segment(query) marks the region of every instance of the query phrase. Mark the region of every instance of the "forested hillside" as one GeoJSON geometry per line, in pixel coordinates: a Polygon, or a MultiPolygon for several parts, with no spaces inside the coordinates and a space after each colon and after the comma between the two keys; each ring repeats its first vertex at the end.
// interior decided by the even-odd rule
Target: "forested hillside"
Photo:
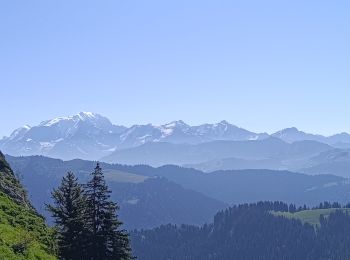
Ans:
{"type": "MultiPolygon", "coordinates": [[[[172,223],[175,224],[190,224],[199,225],[212,220],[213,215],[220,210],[227,207],[228,204],[212,198],[199,192],[184,188],[180,185],[168,180],[161,176],[147,175],[149,166],[141,167],[140,173],[137,172],[138,167],[130,167],[126,166],[101,163],[101,167],[104,169],[106,180],[112,191],[111,198],[120,205],[120,216],[124,223],[124,228],[130,229],[139,228],[152,228],[164,224],[172,223]],[[135,168],[134,172],[131,171],[135,168]]],[[[86,182],[96,162],[81,160],[64,161],[40,156],[20,157],[5,156],[15,171],[20,175],[34,205],[39,212],[47,217],[50,223],[49,213],[45,209],[45,203],[52,203],[50,191],[58,186],[63,176],[69,171],[73,171],[82,182],[86,182]]]]}
{"type": "MultiPolygon", "coordinates": [[[[168,225],[151,230],[132,232],[132,245],[136,256],[141,260],[170,259],[216,260],[243,259],[275,260],[286,259],[294,260],[298,259],[309,260],[331,260],[349,259],[350,255],[350,217],[345,209],[333,209],[327,216],[319,215],[319,225],[313,225],[308,222],[303,222],[299,219],[281,216],[276,216],[275,212],[284,212],[290,214],[305,210],[305,208],[298,209],[292,205],[276,202],[262,202],[255,204],[247,204],[236,206],[220,212],[216,215],[212,224],[206,225],[200,227],[184,225],[180,226],[168,225]]],[[[326,204],[331,208],[331,204],[326,204]]]]}

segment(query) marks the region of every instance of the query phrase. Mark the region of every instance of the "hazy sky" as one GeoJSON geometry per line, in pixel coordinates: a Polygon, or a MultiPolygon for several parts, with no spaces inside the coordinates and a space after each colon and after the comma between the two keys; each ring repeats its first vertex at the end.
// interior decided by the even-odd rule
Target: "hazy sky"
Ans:
{"type": "Polygon", "coordinates": [[[285,127],[296,126],[302,130],[326,134],[350,130],[350,1],[295,1],[255,1],[185,0],[163,1],[106,0],[100,1],[74,0],[12,1],[0,1],[0,115],[1,119],[0,136],[9,134],[15,128],[25,124],[34,125],[45,119],[74,114],[80,111],[91,111],[106,115],[116,124],[161,123],[181,119],[191,124],[214,122],[224,119],[249,130],[271,132],[285,127]]]}

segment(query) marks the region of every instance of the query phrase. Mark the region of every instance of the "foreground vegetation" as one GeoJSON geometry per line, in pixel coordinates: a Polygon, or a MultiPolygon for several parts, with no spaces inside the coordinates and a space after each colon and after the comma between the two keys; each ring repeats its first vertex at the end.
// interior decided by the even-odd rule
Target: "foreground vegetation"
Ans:
{"type": "Polygon", "coordinates": [[[13,259],[44,259],[42,260],[56,259],[53,255],[53,248],[54,246],[52,236],[52,231],[45,225],[44,220],[33,212],[26,209],[12,201],[8,196],[1,192],[0,193],[0,259],[4,259],[8,260],[13,259]]]}
{"type": "Polygon", "coordinates": [[[15,177],[11,169],[0,152],[0,259],[8,260],[27,259],[44,260],[57,259],[54,255],[55,245],[53,238],[53,231],[46,226],[43,218],[37,214],[31,206],[29,201],[23,188],[15,177]]]}
{"type": "Polygon", "coordinates": [[[125,230],[120,229],[122,222],[119,221],[117,214],[119,208],[117,204],[109,199],[111,191],[107,187],[102,170],[98,163],[91,175],[91,180],[85,185],[80,184],[74,174],[70,172],[63,178],[60,186],[51,193],[54,200],[54,205],[48,205],[49,212],[51,212],[56,224],[58,248],[59,255],[61,259],[70,260],[78,260],[82,259],[97,260],[128,260],[132,258],[128,235],[125,230]]]}
{"type": "Polygon", "coordinates": [[[110,200],[110,191],[106,184],[102,170],[98,164],[92,173],[90,181],[85,185],[80,184],[72,172],[67,173],[59,187],[52,192],[54,205],[47,205],[48,209],[52,214],[56,224],[55,228],[51,229],[46,226],[44,218],[35,211],[27,197],[26,192],[14,174],[0,151],[0,260],[34,259],[39,260],[61,259],[68,260],[81,260],[85,259],[94,260],[124,260],[133,259],[127,232],[120,228],[121,224],[117,215],[118,205],[110,200]]]}

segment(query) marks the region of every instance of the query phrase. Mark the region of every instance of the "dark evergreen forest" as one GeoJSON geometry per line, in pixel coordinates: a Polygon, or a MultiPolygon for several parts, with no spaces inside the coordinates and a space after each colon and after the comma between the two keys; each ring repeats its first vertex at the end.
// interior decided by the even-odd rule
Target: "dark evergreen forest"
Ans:
{"type": "Polygon", "coordinates": [[[312,225],[297,219],[277,215],[273,212],[286,212],[293,213],[308,209],[304,207],[297,208],[293,205],[288,205],[281,202],[260,202],[252,204],[244,204],[232,207],[218,213],[214,218],[214,222],[200,227],[187,225],[166,225],[150,230],[135,231],[131,234],[133,253],[141,260],[170,259],[215,259],[219,260],[234,259],[244,259],[275,260],[288,259],[292,260],[303,259],[307,260],[350,259],[350,217],[346,210],[337,203],[331,204],[326,202],[311,210],[333,208],[329,216],[319,216],[319,224],[312,225]]]}

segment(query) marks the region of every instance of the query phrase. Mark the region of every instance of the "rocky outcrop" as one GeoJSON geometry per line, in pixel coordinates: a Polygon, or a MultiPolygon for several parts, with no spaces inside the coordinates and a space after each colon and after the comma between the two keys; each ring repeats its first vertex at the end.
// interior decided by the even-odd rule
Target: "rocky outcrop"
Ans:
{"type": "Polygon", "coordinates": [[[30,208],[33,209],[30,202],[29,201],[27,195],[27,193],[14,173],[7,162],[6,161],[4,155],[3,155],[0,150],[0,191],[4,193],[14,200],[17,203],[26,207],[26,208],[30,208]]]}

